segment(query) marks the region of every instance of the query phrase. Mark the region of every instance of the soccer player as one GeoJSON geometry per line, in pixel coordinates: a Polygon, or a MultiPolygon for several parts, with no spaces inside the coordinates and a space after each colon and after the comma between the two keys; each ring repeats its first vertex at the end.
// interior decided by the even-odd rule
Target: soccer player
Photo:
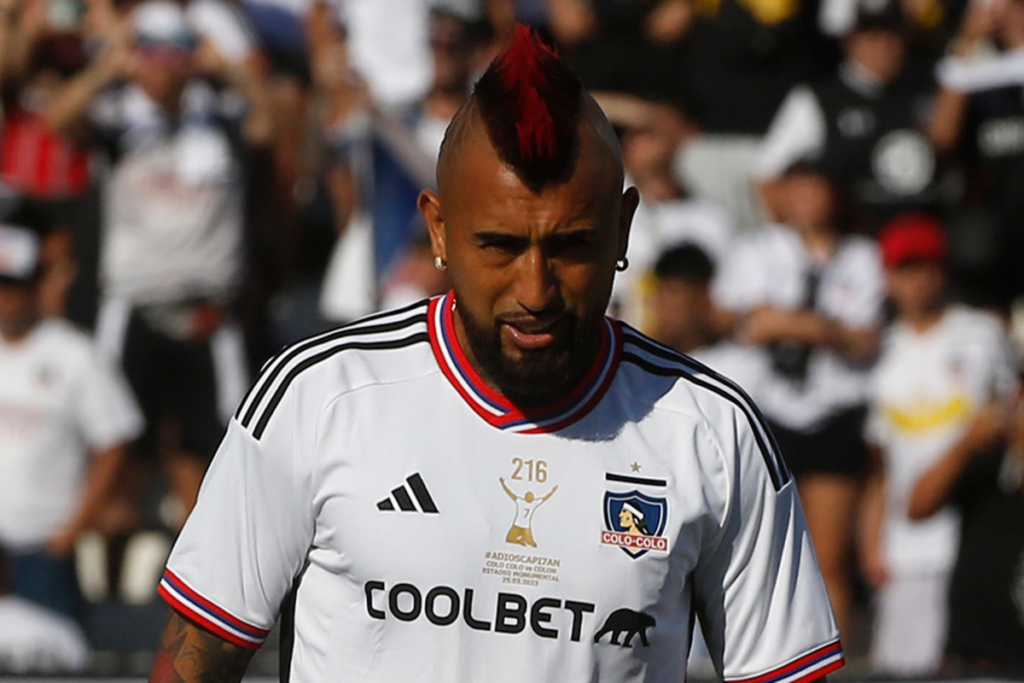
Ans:
{"type": "Polygon", "coordinates": [[[444,296],[374,316],[295,345],[270,362],[236,413],[170,559],[159,591],[174,606],[150,681],[237,681],[279,614],[285,595],[295,590],[284,630],[293,643],[283,668],[296,681],[683,681],[694,615],[699,615],[717,668],[726,681],[810,681],[843,665],[838,633],[792,482],[755,407],[733,383],[604,315],[616,270],[623,267],[636,190],[623,191],[623,164],[612,128],[575,76],[526,29],[519,29],[511,46],[492,64],[447,132],[437,171],[438,189],[420,195],[438,267],[447,269],[454,289],[444,296]],[[497,484],[503,477],[515,495],[559,488],[530,520],[537,548],[508,543],[508,497],[497,484]],[[622,509],[639,510],[648,533],[628,534],[619,524],[622,509]]]}

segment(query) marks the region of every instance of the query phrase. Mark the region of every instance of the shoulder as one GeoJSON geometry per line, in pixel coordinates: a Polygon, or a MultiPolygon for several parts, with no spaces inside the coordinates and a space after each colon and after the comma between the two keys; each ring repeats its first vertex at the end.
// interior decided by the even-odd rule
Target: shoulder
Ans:
{"type": "Polygon", "coordinates": [[[367,387],[398,383],[438,371],[430,352],[427,318],[429,302],[425,300],[405,307],[376,314],[343,327],[291,344],[266,363],[233,417],[255,438],[259,439],[282,403],[289,400],[300,402],[301,409],[319,410],[335,397],[367,387]]]}
{"type": "Polygon", "coordinates": [[[832,261],[832,268],[864,277],[870,276],[875,280],[879,280],[882,276],[882,268],[881,255],[877,244],[874,240],[861,236],[853,236],[843,237],[841,245],[832,261]]]}
{"type": "Polygon", "coordinates": [[[875,240],[859,235],[849,235],[843,238],[841,253],[847,258],[853,259],[868,260],[878,263],[880,259],[880,253],[878,245],[875,240]]]}
{"type": "Polygon", "coordinates": [[[939,325],[938,333],[943,344],[948,347],[960,349],[972,348],[976,349],[981,348],[989,349],[1002,348],[1007,340],[1007,331],[1002,320],[992,313],[960,304],[952,304],[947,308],[939,325]]]}
{"type": "Polygon", "coordinates": [[[977,333],[981,335],[1002,335],[1005,329],[1001,320],[993,313],[959,304],[954,304],[948,309],[946,315],[951,326],[960,331],[977,333]]]}
{"type": "Polygon", "coordinates": [[[751,458],[763,463],[776,490],[785,485],[790,477],[759,408],[746,392],[735,382],[695,359],[659,344],[629,326],[623,325],[622,367],[627,372],[635,372],[636,382],[655,386],[661,383],[654,402],[654,408],[689,414],[696,417],[707,426],[711,437],[718,445],[728,466],[746,467],[749,463],[741,462],[751,458]]]}

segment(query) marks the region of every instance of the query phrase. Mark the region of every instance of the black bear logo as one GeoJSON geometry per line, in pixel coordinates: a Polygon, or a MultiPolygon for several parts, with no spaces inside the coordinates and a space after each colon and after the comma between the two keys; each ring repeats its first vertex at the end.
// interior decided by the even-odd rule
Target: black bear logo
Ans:
{"type": "Polygon", "coordinates": [[[594,643],[598,642],[606,633],[611,633],[610,644],[619,645],[629,648],[634,637],[639,634],[643,647],[649,647],[649,642],[647,636],[647,629],[652,628],[657,624],[654,617],[645,613],[633,611],[627,608],[622,608],[611,613],[600,630],[594,635],[594,643]],[[622,636],[622,643],[618,641],[622,636]]]}

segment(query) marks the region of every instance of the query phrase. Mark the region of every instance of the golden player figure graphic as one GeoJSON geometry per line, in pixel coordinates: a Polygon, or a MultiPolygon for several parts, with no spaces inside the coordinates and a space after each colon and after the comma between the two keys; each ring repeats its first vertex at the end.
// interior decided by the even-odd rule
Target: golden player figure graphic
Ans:
{"type": "Polygon", "coordinates": [[[550,498],[558,489],[557,485],[548,493],[540,498],[536,498],[533,492],[529,491],[522,497],[516,495],[505,483],[504,477],[499,479],[501,485],[505,492],[516,503],[516,514],[511,527],[506,536],[506,543],[537,547],[532,535],[532,520],[536,509],[550,498]]]}

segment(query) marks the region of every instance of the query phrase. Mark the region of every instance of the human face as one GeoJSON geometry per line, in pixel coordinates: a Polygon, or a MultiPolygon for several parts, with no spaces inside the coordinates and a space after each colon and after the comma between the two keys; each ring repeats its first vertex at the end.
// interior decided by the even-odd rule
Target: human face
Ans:
{"type": "Polygon", "coordinates": [[[884,83],[890,83],[902,69],[905,52],[905,40],[896,30],[876,29],[855,31],[847,40],[847,53],[851,59],[884,83]]]}
{"type": "Polygon", "coordinates": [[[673,278],[665,278],[657,281],[651,296],[651,311],[655,329],[653,336],[659,341],[682,352],[686,353],[710,343],[714,337],[713,324],[713,309],[708,284],[689,282],[673,278]]]}
{"type": "Polygon", "coordinates": [[[458,89],[466,90],[471,74],[472,66],[471,62],[472,52],[471,47],[465,35],[465,30],[456,19],[447,17],[433,19],[431,35],[429,42],[434,64],[434,86],[440,90],[447,91],[458,89]]]}
{"type": "Polygon", "coordinates": [[[912,261],[899,266],[888,268],[886,272],[889,292],[899,315],[906,319],[920,319],[941,308],[946,280],[944,270],[941,264],[929,261],[912,261]]]}
{"type": "Polygon", "coordinates": [[[135,45],[135,56],[138,67],[133,72],[133,77],[138,86],[143,89],[150,98],[165,106],[175,106],[187,82],[194,74],[194,51],[190,45],[173,43],[148,43],[135,45]]]}
{"type": "Polygon", "coordinates": [[[21,337],[29,331],[34,326],[38,319],[38,289],[35,284],[16,282],[0,277],[0,335],[9,339],[16,339],[21,337]]]}
{"type": "Polygon", "coordinates": [[[458,151],[459,156],[438,194],[426,190],[418,202],[430,229],[433,253],[445,260],[456,297],[455,330],[471,362],[491,386],[519,405],[538,405],[559,397],[583,376],[595,358],[600,342],[601,322],[609,301],[616,261],[625,255],[630,222],[638,200],[635,189],[621,194],[621,166],[596,141],[584,139],[572,178],[534,193],[497,157],[482,130],[470,130],[458,151]]]}
{"type": "Polygon", "coordinates": [[[632,528],[635,524],[633,514],[627,509],[624,508],[620,510],[619,517],[619,523],[621,528],[628,529],[632,528]]]}
{"type": "Polygon", "coordinates": [[[834,218],[835,206],[835,196],[830,180],[815,173],[797,172],[790,175],[786,180],[783,213],[787,222],[798,229],[814,229],[831,226],[834,218]]]}

